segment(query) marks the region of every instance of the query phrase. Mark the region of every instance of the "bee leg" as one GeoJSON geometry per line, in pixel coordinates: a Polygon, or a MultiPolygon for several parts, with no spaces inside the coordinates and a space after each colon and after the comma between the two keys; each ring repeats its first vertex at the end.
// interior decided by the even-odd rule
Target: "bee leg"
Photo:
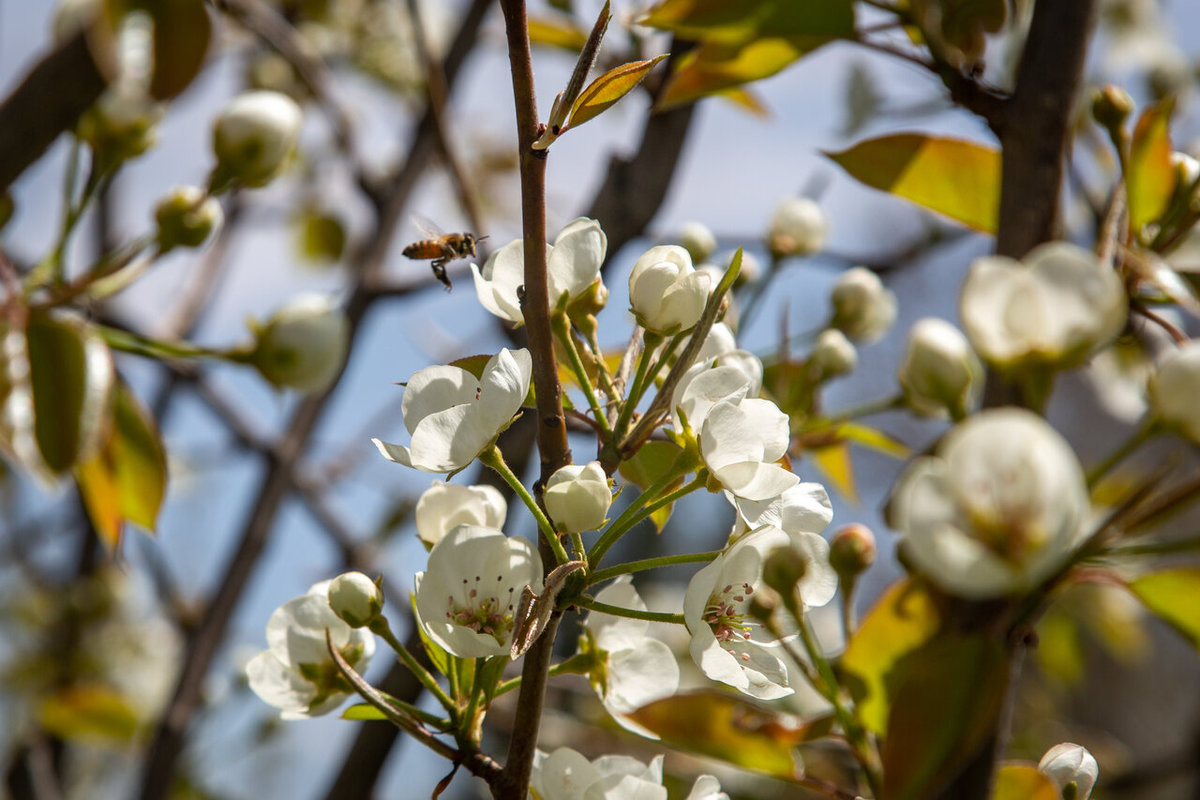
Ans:
{"type": "Polygon", "coordinates": [[[444,257],[435,259],[431,263],[431,267],[433,271],[435,278],[443,284],[446,291],[452,290],[452,284],[445,270],[446,259],[444,257]]]}

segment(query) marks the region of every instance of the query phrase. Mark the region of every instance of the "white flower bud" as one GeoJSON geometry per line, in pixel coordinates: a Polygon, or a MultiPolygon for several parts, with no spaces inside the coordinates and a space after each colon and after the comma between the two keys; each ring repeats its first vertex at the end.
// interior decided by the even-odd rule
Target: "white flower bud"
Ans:
{"type": "Polygon", "coordinates": [[[1189,189],[1200,177],[1200,161],[1186,153],[1177,151],[1172,153],[1170,158],[1172,167],[1176,170],[1177,184],[1183,189],[1189,189]]]}
{"type": "Polygon", "coordinates": [[[910,331],[907,350],[899,369],[899,380],[909,405],[918,415],[939,416],[947,414],[956,419],[963,417],[974,404],[981,390],[984,376],[982,364],[964,335],[952,323],[936,318],[925,318],[915,323],[910,331]]]}
{"type": "Polygon", "coordinates": [[[568,465],[557,470],[547,481],[544,491],[544,500],[547,512],[560,531],[575,533],[599,529],[604,523],[612,500],[612,495],[607,475],[597,460],[584,465],[568,465]]]}
{"type": "Polygon", "coordinates": [[[824,248],[827,231],[827,221],[824,213],[818,204],[810,199],[802,197],[792,197],[784,200],[777,206],[771,221],[768,233],[768,240],[771,251],[776,257],[785,256],[806,256],[820,251],[824,248]]]}
{"type": "Polygon", "coordinates": [[[1069,796],[1076,800],[1086,800],[1091,796],[1092,790],[1098,778],[1099,769],[1096,760],[1088,750],[1080,745],[1072,743],[1061,743],[1048,750],[1039,763],[1038,770],[1052,780],[1065,798],[1069,784],[1075,785],[1074,793],[1069,796]]]}
{"type": "Polygon", "coordinates": [[[156,144],[157,126],[163,115],[163,107],[137,86],[126,83],[118,83],[105,90],[97,102],[80,117],[77,129],[78,137],[89,144],[96,153],[98,159],[109,165],[115,165],[143,154],[156,144]]]}
{"type": "Polygon", "coordinates": [[[290,97],[274,91],[261,90],[242,94],[231,101],[216,119],[213,130],[213,148],[218,162],[213,177],[214,190],[218,191],[235,181],[245,186],[260,187],[270,183],[282,170],[295,147],[302,119],[301,109],[290,97]]]}
{"type": "Polygon", "coordinates": [[[437,481],[419,497],[414,513],[415,524],[419,538],[431,549],[453,528],[466,524],[498,529],[502,528],[507,514],[507,506],[501,492],[489,485],[465,486],[437,481]]]}
{"type": "Polygon", "coordinates": [[[343,313],[330,296],[305,294],[298,296],[277,311],[257,332],[257,342],[250,359],[263,376],[274,385],[311,392],[322,391],[334,380],[344,361],[349,342],[348,324],[343,313]]]}
{"type": "Polygon", "coordinates": [[[894,293],[887,289],[875,273],[864,267],[855,267],[844,272],[832,291],[833,318],[829,326],[838,329],[855,341],[870,342],[882,337],[896,320],[897,302],[894,293]]]}
{"type": "Polygon", "coordinates": [[[1181,347],[1168,353],[1157,366],[1148,382],[1148,392],[1152,411],[1159,422],[1178,431],[1193,442],[1200,442],[1200,342],[1192,340],[1181,347]]]}
{"type": "Polygon", "coordinates": [[[170,193],[160,200],[155,209],[155,217],[158,227],[158,245],[164,253],[178,246],[189,247],[199,247],[223,223],[223,211],[217,199],[207,196],[203,190],[192,186],[175,187],[170,193]]]}
{"type": "Polygon", "coordinates": [[[688,221],[681,225],[678,236],[679,244],[687,250],[694,263],[702,263],[711,256],[717,247],[717,241],[711,230],[703,224],[695,221],[688,221]]]}
{"type": "Polygon", "coordinates": [[[328,591],[328,601],[333,612],[354,629],[369,625],[381,614],[384,603],[384,597],[379,585],[363,573],[355,571],[342,574],[331,580],[328,591]]]}
{"type": "Polygon", "coordinates": [[[695,270],[688,252],[680,246],[664,245],[651,248],[638,259],[629,278],[630,301],[633,312],[641,325],[649,331],[665,334],[688,330],[695,326],[702,313],[713,285],[710,276],[695,270]]]}
{"type": "Polygon", "coordinates": [[[56,7],[52,20],[52,33],[55,44],[62,44],[80,31],[88,27],[97,16],[101,5],[96,0],[61,0],[56,7]]]}
{"type": "Polygon", "coordinates": [[[855,347],[840,330],[831,328],[823,331],[818,337],[810,356],[809,363],[815,374],[816,380],[823,381],[852,372],[857,365],[857,352],[855,347]]]}

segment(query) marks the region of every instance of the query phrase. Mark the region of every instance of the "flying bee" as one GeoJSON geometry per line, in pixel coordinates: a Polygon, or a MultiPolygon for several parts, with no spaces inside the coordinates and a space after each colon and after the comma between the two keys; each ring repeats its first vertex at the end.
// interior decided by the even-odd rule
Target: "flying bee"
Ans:
{"type": "Polygon", "coordinates": [[[445,269],[447,263],[458,259],[475,257],[476,251],[476,243],[488,237],[478,237],[468,232],[447,234],[425,220],[414,220],[418,228],[428,237],[412,243],[405,247],[402,252],[405,257],[417,260],[432,259],[431,264],[434,276],[449,290],[453,287],[445,269]]]}

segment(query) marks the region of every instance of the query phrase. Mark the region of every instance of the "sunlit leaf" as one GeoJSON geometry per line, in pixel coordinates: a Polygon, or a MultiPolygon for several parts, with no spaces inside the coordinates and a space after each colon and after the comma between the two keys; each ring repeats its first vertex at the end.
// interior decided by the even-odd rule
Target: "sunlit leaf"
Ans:
{"type": "Polygon", "coordinates": [[[341,718],[345,720],[358,721],[366,721],[387,720],[386,715],[381,711],[375,707],[367,703],[358,703],[348,707],[341,713],[341,718]]]}
{"type": "Polygon", "coordinates": [[[898,459],[906,459],[912,454],[908,446],[892,437],[884,431],[864,424],[853,422],[846,422],[838,425],[837,431],[838,435],[856,444],[898,459]]]}
{"type": "Polygon", "coordinates": [[[853,503],[857,503],[859,499],[850,448],[847,442],[840,442],[835,444],[810,449],[805,452],[827,483],[831,484],[844,498],[853,503]]]}
{"type": "Polygon", "coordinates": [[[177,96],[189,85],[203,67],[212,32],[212,25],[204,0],[105,0],[106,19],[109,29],[104,37],[109,42],[115,42],[115,31],[128,22],[130,12],[140,12],[150,24],[152,50],[149,92],[154,99],[165,100],[177,96]]]}
{"type": "Polygon", "coordinates": [[[804,47],[784,38],[762,38],[743,44],[729,44],[721,42],[707,42],[681,59],[655,107],[661,110],[696,100],[701,97],[724,92],[732,88],[776,74],[808,52],[804,47]]]}
{"type": "Polygon", "coordinates": [[[1130,148],[1128,171],[1126,178],[1130,230],[1135,235],[1148,223],[1158,219],[1166,209],[1174,190],[1176,181],[1175,172],[1171,164],[1172,146],[1168,127],[1174,104],[1172,97],[1145,108],[1135,127],[1130,148]]]}
{"type": "Polygon", "coordinates": [[[118,544],[123,523],[127,520],[150,532],[154,531],[159,509],[165,494],[167,474],[167,463],[157,427],[149,414],[126,387],[119,385],[114,392],[112,422],[97,454],[76,468],[76,476],[86,508],[98,533],[110,547],[115,548],[118,544]]]}
{"type": "Polygon", "coordinates": [[[935,795],[989,742],[1004,704],[1009,676],[1008,658],[1001,645],[988,635],[941,635],[896,660],[888,682],[893,683],[892,701],[882,753],[885,780],[881,800],[921,800],[935,795]]]}
{"type": "Polygon", "coordinates": [[[1129,587],[1145,606],[1149,610],[1177,631],[1196,647],[1200,649],[1200,601],[1200,567],[1184,567],[1147,574],[1130,582],[1129,587]]]}
{"type": "Polygon", "coordinates": [[[631,719],[660,736],[664,744],[712,757],[738,766],[763,772],[782,778],[793,778],[796,770],[793,754],[794,747],[814,735],[814,730],[827,731],[828,722],[825,718],[809,723],[798,721],[794,716],[774,713],[733,695],[714,691],[699,691],[679,694],[653,702],[629,714],[631,719]]]}
{"type": "Polygon", "coordinates": [[[842,152],[826,154],[855,178],[869,186],[895,194],[982,232],[995,233],[998,216],[1001,154],[995,148],[968,141],[914,133],[899,133],[866,140],[842,152]]]}
{"type": "Polygon", "coordinates": [[[652,59],[628,63],[615,68],[598,77],[584,89],[574,104],[567,123],[563,130],[579,126],[591,120],[610,107],[635,88],[658,63],[667,57],[666,53],[652,59]]]}
{"type": "Polygon", "coordinates": [[[728,101],[737,107],[761,119],[765,119],[771,117],[771,111],[764,101],[758,94],[743,87],[735,87],[718,93],[720,97],[728,101]]]}
{"type": "Polygon", "coordinates": [[[1054,604],[1037,624],[1038,646],[1033,653],[1039,667],[1052,679],[1065,686],[1076,686],[1083,677],[1087,660],[1082,645],[1078,622],[1059,604],[1054,604]]]}
{"type": "Polygon", "coordinates": [[[1023,763],[1004,763],[998,770],[991,800],[1062,800],[1054,782],[1037,770],[1036,765],[1023,763]]]}
{"type": "Polygon", "coordinates": [[[798,39],[798,44],[808,49],[837,38],[851,38],[854,32],[854,10],[851,0],[807,0],[801,4],[793,0],[740,0],[736,3],[725,0],[663,0],[641,20],[642,24],[671,31],[686,39],[740,43],[761,35],[798,39]]]}
{"type": "MultiPolygon", "coordinates": [[[[618,470],[622,477],[643,489],[647,488],[669,474],[677,460],[684,452],[682,448],[669,441],[652,441],[645,444],[630,458],[621,463],[618,470]]],[[[648,518],[654,526],[656,531],[661,531],[669,519],[674,503],[659,508],[648,518]]],[[[683,483],[681,477],[671,488],[676,488],[683,483]]]]}
{"type": "Polygon", "coordinates": [[[903,580],[893,585],[876,603],[852,637],[840,661],[843,678],[857,705],[859,717],[867,728],[878,734],[885,733],[893,702],[897,663],[929,641],[940,628],[941,619],[932,599],[925,589],[911,580],[903,580]]]}
{"type": "Polygon", "coordinates": [[[37,720],[47,732],[65,740],[114,745],[129,743],[135,735],[140,720],[129,699],[113,688],[100,684],[65,687],[42,699],[37,709],[37,720]]]}
{"type": "Polygon", "coordinates": [[[54,473],[63,473],[95,451],[107,419],[109,394],[114,378],[114,368],[110,352],[105,344],[85,322],[79,318],[36,311],[30,315],[26,330],[26,338],[32,391],[34,431],[39,450],[47,468],[54,473]]]}
{"type": "Polygon", "coordinates": [[[298,220],[298,249],[302,257],[311,261],[339,261],[344,251],[347,237],[344,225],[338,215],[314,209],[308,209],[301,213],[298,220]]]}
{"type": "Polygon", "coordinates": [[[530,17],[528,21],[529,36],[531,44],[552,47],[565,50],[574,54],[578,53],[583,47],[587,39],[587,32],[580,27],[571,18],[530,17]]]}

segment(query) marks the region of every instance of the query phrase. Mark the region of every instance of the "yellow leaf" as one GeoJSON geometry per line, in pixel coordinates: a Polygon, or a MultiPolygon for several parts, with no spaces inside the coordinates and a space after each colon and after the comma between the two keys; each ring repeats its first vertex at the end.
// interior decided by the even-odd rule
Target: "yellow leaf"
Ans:
{"type": "Polygon", "coordinates": [[[828,482],[833,485],[844,498],[853,503],[859,500],[849,445],[845,441],[836,444],[811,449],[807,452],[814,464],[828,482]]]}
{"type": "Polygon", "coordinates": [[[804,55],[808,49],[787,38],[758,38],[744,44],[730,44],[713,41],[707,42],[681,59],[657,104],[659,110],[693,101],[704,96],[723,92],[750,82],[774,75],[804,55]]]}
{"type": "Polygon", "coordinates": [[[1174,104],[1173,98],[1168,98],[1145,109],[1140,117],[1133,133],[1126,179],[1129,211],[1130,232],[1135,236],[1146,224],[1159,218],[1166,209],[1173,193],[1176,181],[1175,172],[1171,164],[1172,146],[1168,127],[1174,104]]]}
{"type": "Polygon", "coordinates": [[[125,744],[133,739],[139,724],[138,715],[127,698],[115,689],[101,684],[68,686],[42,699],[37,710],[38,721],[46,731],[63,739],[98,744],[125,744]]]}
{"type": "Polygon", "coordinates": [[[612,69],[595,79],[578,97],[573,107],[568,121],[563,131],[586,123],[610,107],[635,88],[655,65],[666,58],[668,54],[663,54],[649,60],[631,62],[612,69]]]}
{"type": "Polygon", "coordinates": [[[854,9],[851,0],[740,0],[734,3],[727,0],[663,0],[641,20],[642,24],[671,31],[686,39],[708,42],[743,43],[758,36],[784,37],[807,40],[806,50],[818,44],[838,38],[851,38],[854,32],[854,9]]]}
{"type": "Polygon", "coordinates": [[[1195,647],[1200,648],[1200,605],[1196,599],[1200,594],[1200,567],[1183,567],[1148,574],[1130,582],[1129,587],[1148,609],[1186,638],[1195,647]]]}
{"type": "Polygon", "coordinates": [[[1010,762],[1001,765],[998,771],[991,800],[1060,800],[1060,795],[1054,783],[1048,778],[1037,770],[1035,764],[1010,762]]]}
{"type": "Polygon", "coordinates": [[[528,21],[529,36],[531,43],[562,49],[577,54],[583,47],[587,40],[587,33],[569,19],[539,18],[531,17],[528,21]]]}
{"type": "Polygon", "coordinates": [[[889,192],[985,233],[995,233],[998,216],[1001,158],[998,149],[969,141],[912,133],[900,133],[867,140],[839,153],[825,153],[852,176],[869,186],[889,192]]]}
{"type": "Polygon", "coordinates": [[[848,441],[898,459],[906,459],[912,454],[908,446],[892,437],[883,431],[864,424],[853,422],[846,422],[838,425],[837,434],[848,441]]]}

